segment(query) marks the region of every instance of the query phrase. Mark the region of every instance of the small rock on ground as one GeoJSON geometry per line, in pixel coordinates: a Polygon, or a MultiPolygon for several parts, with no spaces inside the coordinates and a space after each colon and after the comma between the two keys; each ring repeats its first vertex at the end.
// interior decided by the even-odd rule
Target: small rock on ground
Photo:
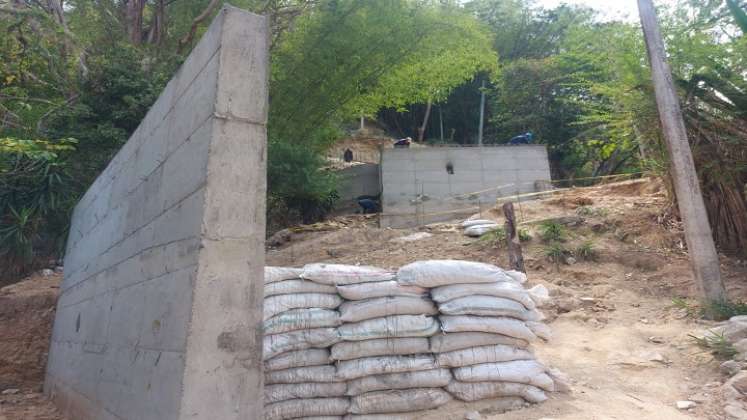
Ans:
{"type": "Polygon", "coordinates": [[[696,403],[692,401],[684,400],[682,401],[677,401],[676,403],[676,407],[681,410],[685,410],[693,408],[697,406],[697,403],[696,403]]]}

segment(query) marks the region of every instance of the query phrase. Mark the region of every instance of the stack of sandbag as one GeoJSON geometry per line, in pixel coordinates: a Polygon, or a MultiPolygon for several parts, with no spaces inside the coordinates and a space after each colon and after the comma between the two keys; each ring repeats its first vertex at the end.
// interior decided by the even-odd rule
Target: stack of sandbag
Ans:
{"type": "Polygon", "coordinates": [[[473,401],[489,398],[503,398],[508,403],[539,402],[546,399],[545,391],[554,391],[554,383],[543,365],[536,360],[529,346],[532,341],[549,338],[549,329],[540,321],[544,318],[535,306],[546,297],[546,289],[539,287],[530,291],[521,286],[526,278],[522,273],[505,271],[493,265],[466,261],[434,260],[417,262],[402,267],[398,272],[398,281],[401,285],[428,288],[432,299],[437,302],[442,333],[431,337],[429,350],[433,353],[437,366],[451,369],[454,378],[446,387],[447,391],[458,400],[473,401]]]}
{"type": "Polygon", "coordinates": [[[450,370],[439,367],[429,349],[429,337],[439,333],[440,326],[436,316],[438,312],[436,305],[429,297],[427,289],[415,286],[404,286],[396,282],[394,272],[384,276],[368,277],[368,281],[336,283],[338,292],[345,301],[339,308],[342,324],[338,330],[342,341],[331,347],[331,358],[337,362],[337,375],[347,381],[347,394],[351,397],[350,418],[404,418],[407,412],[414,412],[438,407],[453,399],[443,388],[453,379],[450,370]]]}
{"type": "Polygon", "coordinates": [[[464,230],[464,235],[472,237],[479,237],[491,231],[495,230],[500,229],[500,225],[495,222],[491,220],[483,219],[464,220],[461,225],[464,230]]]}
{"type": "Polygon", "coordinates": [[[263,352],[265,375],[264,399],[265,403],[265,418],[269,420],[322,416],[339,419],[348,412],[350,402],[346,394],[347,384],[336,376],[336,368],[330,358],[330,346],[340,341],[337,329],[341,322],[337,309],[343,301],[333,285],[302,278],[303,270],[283,267],[265,267],[264,331],[263,352]]]}

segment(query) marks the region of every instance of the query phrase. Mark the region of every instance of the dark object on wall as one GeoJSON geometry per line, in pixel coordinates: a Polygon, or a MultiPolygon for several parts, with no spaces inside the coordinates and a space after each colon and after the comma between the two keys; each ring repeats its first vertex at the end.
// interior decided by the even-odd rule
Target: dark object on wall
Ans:
{"type": "Polygon", "coordinates": [[[344,153],[343,158],[344,162],[352,162],[353,158],[353,153],[350,149],[346,149],[344,153]]]}
{"type": "Polygon", "coordinates": [[[446,166],[446,169],[447,173],[451,175],[454,174],[454,168],[452,163],[450,162],[448,162],[446,166]]]}

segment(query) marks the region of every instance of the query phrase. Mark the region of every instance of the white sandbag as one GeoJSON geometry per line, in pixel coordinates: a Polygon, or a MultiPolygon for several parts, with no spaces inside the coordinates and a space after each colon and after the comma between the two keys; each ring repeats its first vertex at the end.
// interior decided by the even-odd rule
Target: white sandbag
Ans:
{"type": "Polygon", "coordinates": [[[537,336],[546,341],[549,341],[552,337],[552,332],[550,327],[544,323],[531,321],[527,321],[526,324],[529,329],[537,336]]]}
{"type": "Polygon", "coordinates": [[[268,360],[280,354],[291,351],[313,348],[323,348],[328,347],[340,341],[340,338],[335,328],[319,328],[307,330],[299,330],[286,333],[263,336],[263,359],[268,360]]]}
{"type": "Polygon", "coordinates": [[[336,264],[315,263],[305,265],[301,277],[318,283],[330,285],[343,285],[370,282],[376,282],[392,280],[396,277],[393,272],[379,268],[373,267],[336,264]]]}
{"type": "Polygon", "coordinates": [[[493,223],[483,224],[475,225],[468,227],[464,230],[464,235],[471,237],[479,237],[489,232],[501,229],[500,225],[493,223]]]}
{"type": "Polygon", "coordinates": [[[345,285],[339,285],[336,287],[339,294],[344,298],[348,300],[360,300],[379,297],[390,296],[403,296],[420,297],[427,296],[428,290],[417,286],[408,286],[402,285],[394,280],[385,281],[345,285]]]}
{"type": "Polygon", "coordinates": [[[367,357],[418,354],[430,352],[429,338],[419,337],[406,337],[404,338],[387,338],[359,341],[350,341],[337,343],[331,347],[331,358],[334,360],[348,360],[367,357]]]}
{"type": "Polygon", "coordinates": [[[535,310],[529,310],[522,304],[513,300],[499,297],[489,296],[475,295],[455,299],[450,301],[439,304],[438,309],[440,313],[447,315],[473,315],[495,317],[502,316],[514,318],[526,321],[538,321],[542,319],[540,313],[535,310]]]}
{"type": "Polygon", "coordinates": [[[341,325],[337,330],[341,338],[346,341],[357,341],[383,338],[406,337],[427,337],[432,335],[439,331],[439,322],[433,317],[421,315],[396,315],[372,319],[359,322],[341,325]]]}
{"type": "Polygon", "coordinates": [[[532,385],[550,391],[554,390],[554,381],[545,373],[546,368],[541,364],[535,360],[520,360],[515,361],[492,363],[488,363],[462,367],[451,369],[456,380],[464,382],[490,382],[497,381],[522,383],[532,385]]]}
{"type": "Polygon", "coordinates": [[[331,309],[315,308],[294,309],[286,311],[264,321],[263,326],[265,334],[277,334],[296,330],[320,328],[335,327],[341,325],[339,312],[331,309]]]}
{"type": "Polygon", "coordinates": [[[453,379],[449,369],[434,369],[432,370],[405,372],[368,376],[350,380],[348,384],[347,394],[352,396],[374,391],[399,389],[418,388],[437,388],[446,386],[453,379]]]}
{"type": "Polygon", "coordinates": [[[508,270],[510,271],[505,271],[505,275],[506,274],[514,280],[512,281],[518,282],[516,283],[522,284],[526,283],[527,279],[527,277],[525,273],[519,271],[513,270],[508,270]]]}
{"type": "Polygon", "coordinates": [[[438,388],[424,388],[422,389],[415,389],[384,391],[373,392],[364,394],[351,398],[351,403],[349,411],[354,414],[387,413],[391,413],[426,410],[436,408],[445,404],[453,399],[445,390],[438,388]]]}
{"type": "Polygon", "coordinates": [[[371,357],[337,362],[337,374],[340,379],[348,380],[373,375],[424,370],[432,370],[438,367],[435,363],[434,355],[424,354],[423,355],[403,356],[387,356],[371,357]]]}
{"type": "Polygon", "coordinates": [[[266,405],[264,411],[266,420],[275,420],[292,419],[304,417],[319,416],[343,416],[348,412],[350,405],[350,400],[347,398],[334,397],[336,398],[318,398],[298,399],[288,400],[266,405]]]}
{"type": "Polygon", "coordinates": [[[500,334],[528,341],[534,341],[537,337],[527,326],[524,321],[505,317],[484,317],[468,315],[451,316],[449,315],[443,315],[439,317],[441,322],[441,328],[445,333],[456,332],[484,332],[500,334]]]}
{"type": "Polygon", "coordinates": [[[529,345],[527,341],[500,334],[480,332],[454,332],[446,334],[438,334],[429,338],[429,351],[433,353],[441,353],[481,346],[501,344],[514,347],[525,348],[529,345]]]}
{"type": "Polygon", "coordinates": [[[500,397],[507,397],[512,396],[521,397],[525,400],[532,403],[538,403],[547,400],[547,396],[543,390],[534,386],[521,383],[507,382],[479,382],[471,383],[465,382],[453,381],[445,388],[451,395],[460,400],[469,402],[500,397]]]}
{"type": "Polygon", "coordinates": [[[264,293],[265,297],[287,294],[310,293],[319,293],[336,294],[338,290],[333,286],[320,284],[312,281],[300,279],[292,279],[266,284],[264,287],[264,293]]]}
{"type": "Polygon", "coordinates": [[[528,290],[529,295],[536,305],[540,307],[546,305],[550,300],[549,290],[545,286],[538,284],[528,290]]]}
{"type": "Polygon", "coordinates": [[[266,284],[292,279],[299,279],[303,270],[299,268],[279,267],[270,266],[266,266],[264,270],[264,284],[266,284]]]}
{"type": "Polygon", "coordinates": [[[497,224],[497,222],[491,220],[483,219],[474,219],[470,220],[466,220],[461,223],[461,227],[466,228],[468,228],[472,226],[481,225],[497,224]]]}
{"type": "Polygon", "coordinates": [[[292,309],[313,308],[318,308],[335,309],[342,303],[342,299],[337,294],[307,293],[297,294],[271,296],[264,299],[264,307],[263,311],[264,317],[264,321],[278,314],[292,309]]]}
{"type": "Polygon", "coordinates": [[[422,416],[422,413],[414,413],[398,413],[376,414],[349,414],[344,417],[343,420],[413,420],[418,417],[422,416]]]}
{"type": "Polygon", "coordinates": [[[286,384],[316,382],[341,382],[337,375],[335,366],[329,365],[322,365],[320,366],[300,367],[274,371],[265,371],[265,384],[286,384]]]}
{"type": "Polygon", "coordinates": [[[412,285],[429,288],[458,283],[490,283],[498,281],[514,281],[503,270],[494,265],[470,261],[452,260],[431,260],[415,262],[404,266],[399,269],[397,275],[398,282],[405,285],[412,285]]]}
{"type": "Polygon", "coordinates": [[[342,303],[339,309],[340,313],[340,319],[344,322],[355,322],[392,315],[434,315],[439,312],[435,305],[430,299],[415,297],[393,296],[395,297],[384,297],[355,301],[349,301],[342,303]]]}
{"type": "Polygon", "coordinates": [[[326,348],[321,349],[310,349],[287,352],[265,361],[264,366],[266,371],[279,370],[298,367],[311,366],[330,364],[330,351],[326,348]]]}
{"type": "Polygon", "coordinates": [[[439,366],[446,367],[459,367],[478,364],[510,361],[519,360],[535,360],[534,355],[528,350],[506,345],[499,344],[495,345],[483,346],[469,348],[436,354],[436,361],[439,366]]]}
{"type": "Polygon", "coordinates": [[[495,282],[493,283],[465,284],[456,284],[438,287],[431,289],[431,296],[434,301],[441,303],[468,296],[478,295],[500,297],[513,300],[520,303],[528,309],[534,309],[536,306],[535,302],[528,291],[524,289],[522,285],[512,282],[495,282]]]}
{"type": "Polygon", "coordinates": [[[338,382],[320,383],[274,384],[264,386],[264,403],[266,404],[293,399],[304,398],[345,397],[347,389],[347,384],[343,382],[338,382]]]}

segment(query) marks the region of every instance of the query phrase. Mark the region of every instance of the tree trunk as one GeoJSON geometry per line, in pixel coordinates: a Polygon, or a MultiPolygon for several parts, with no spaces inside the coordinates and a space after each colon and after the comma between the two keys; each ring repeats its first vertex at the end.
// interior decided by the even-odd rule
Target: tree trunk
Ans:
{"type": "Polygon", "coordinates": [[[721,279],[719,261],[707,215],[681,111],[670,68],[665,59],[666,54],[652,0],[638,0],[639,11],[651,68],[657,106],[664,136],[669,152],[671,162],[670,171],[676,193],[678,206],[684,227],[689,256],[704,307],[708,311],[714,302],[726,301],[727,296],[721,279]]]}
{"type": "Polygon", "coordinates": [[[126,30],[130,40],[133,45],[141,45],[143,38],[143,12],[146,4],[146,0],[128,0],[126,4],[126,30]]]}
{"type": "Polygon", "coordinates": [[[418,137],[417,141],[419,142],[423,142],[425,135],[425,131],[428,123],[431,110],[432,106],[432,101],[428,99],[425,115],[422,124],[418,130],[418,137]]]}
{"type": "Polygon", "coordinates": [[[183,37],[179,42],[178,48],[178,52],[183,52],[184,48],[192,42],[197,31],[199,24],[210,16],[216,7],[219,5],[220,1],[218,0],[211,0],[205,10],[193,20],[188,34],[183,37]]]}
{"type": "Polygon", "coordinates": [[[526,273],[520,241],[517,234],[513,202],[507,202],[502,207],[506,221],[505,222],[505,229],[510,269],[526,273]]]}
{"type": "Polygon", "coordinates": [[[159,45],[163,42],[165,27],[166,27],[165,22],[165,4],[164,0],[158,0],[156,9],[152,19],[148,33],[147,42],[154,45],[159,45]]]}

